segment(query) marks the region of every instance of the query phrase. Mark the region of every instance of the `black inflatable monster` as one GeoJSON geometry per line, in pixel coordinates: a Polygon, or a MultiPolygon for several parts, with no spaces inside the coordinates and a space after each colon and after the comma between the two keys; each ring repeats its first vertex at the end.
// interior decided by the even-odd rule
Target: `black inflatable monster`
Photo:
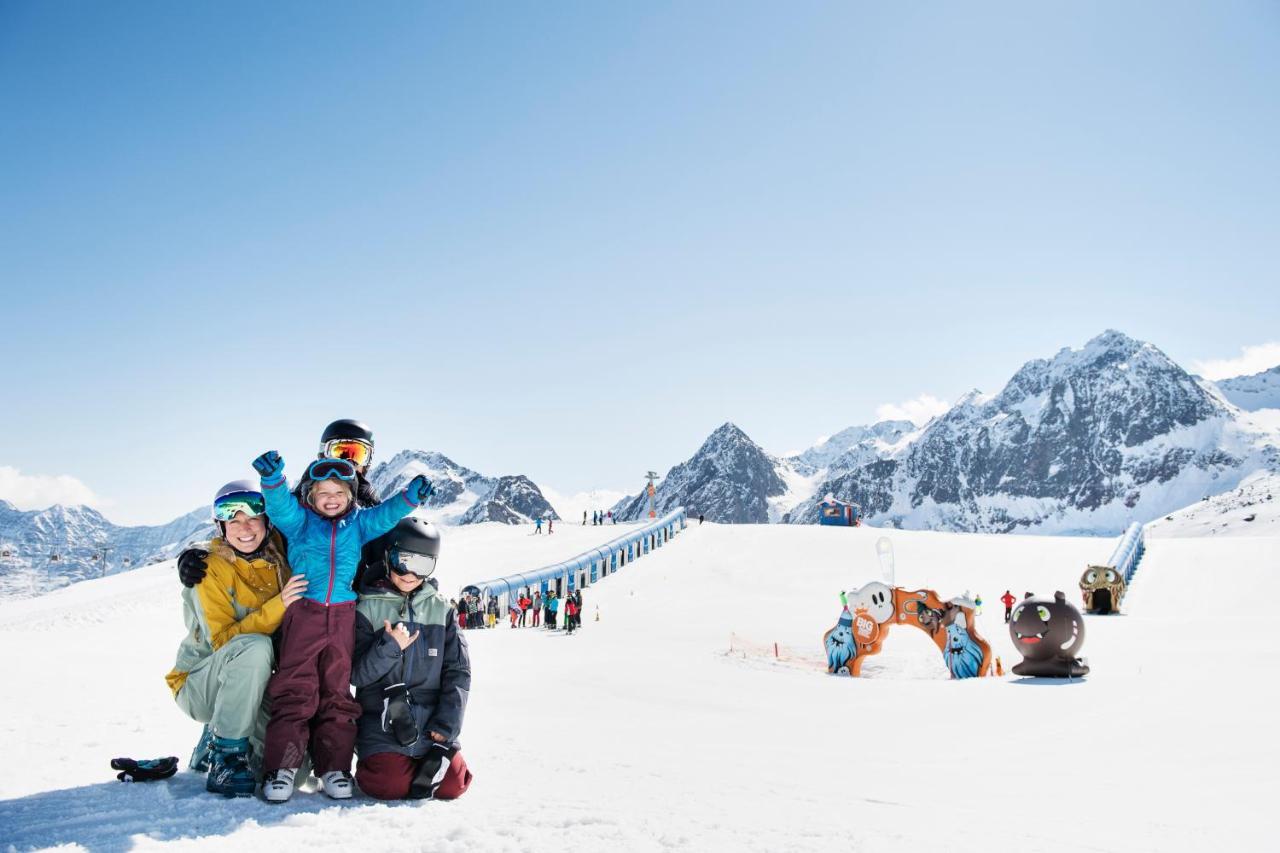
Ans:
{"type": "Polygon", "coordinates": [[[1085,636],[1084,621],[1079,611],[1066,601],[1065,593],[1058,591],[1052,600],[1028,596],[1014,608],[1009,624],[1010,634],[1016,648],[1025,660],[1012,668],[1015,675],[1058,678],[1077,677],[1088,674],[1090,668],[1074,657],[1083,644],[1085,636]]]}

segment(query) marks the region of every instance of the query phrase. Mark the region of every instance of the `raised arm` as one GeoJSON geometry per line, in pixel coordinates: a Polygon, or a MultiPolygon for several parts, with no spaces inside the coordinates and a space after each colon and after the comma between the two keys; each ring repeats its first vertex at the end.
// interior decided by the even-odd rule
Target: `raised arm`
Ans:
{"type": "Polygon", "coordinates": [[[420,506],[425,504],[434,492],[433,486],[425,476],[419,475],[412,479],[403,491],[374,507],[363,509],[356,515],[356,522],[362,545],[390,531],[398,521],[420,506]]]}
{"type": "Polygon", "coordinates": [[[286,537],[293,538],[301,533],[305,525],[306,518],[305,511],[295,496],[289,491],[284,472],[284,461],[276,451],[269,451],[254,459],[253,465],[260,475],[260,481],[268,515],[273,526],[279,529],[286,537]]]}

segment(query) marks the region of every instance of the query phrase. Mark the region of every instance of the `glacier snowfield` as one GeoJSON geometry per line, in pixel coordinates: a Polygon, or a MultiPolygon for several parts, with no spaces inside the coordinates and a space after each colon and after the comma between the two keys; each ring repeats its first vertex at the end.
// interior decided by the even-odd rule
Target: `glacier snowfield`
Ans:
{"type": "MultiPolygon", "coordinates": [[[[898,584],[984,598],[978,629],[1009,668],[1017,662],[997,599],[1005,591],[1065,592],[1074,603],[1084,565],[1107,559],[1116,540],[936,533],[778,525],[698,526],[696,521],[671,543],[585,590],[584,630],[573,637],[534,629],[469,631],[474,683],[462,740],[476,782],[458,802],[382,804],[360,796],[344,806],[305,791],[283,806],[206,795],[201,776],[185,771],[164,783],[122,785],[107,766],[113,756],[188,755],[200,728],[179,712],[163,681],[183,632],[178,583],[172,561],[68,587],[41,597],[0,603],[0,733],[9,765],[0,777],[0,849],[151,849],[513,851],[662,850],[838,850],[1129,851],[1274,849],[1277,822],[1272,805],[1280,743],[1274,732],[1280,657],[1269,615],[1280,592],[1280,537],[1152,538],[1121,615],[1087,618],[1088,679],[1063,683],[1022,682],[1012,676],[952,682],[928,637],[897,627],[860,680],[825,675],[821,639],[839,615],[838,592],[880,577],[874,542],[887,535],[895,547],[898,584]],[[732,634],[740,646],[783,649],[786,660],[728,652],[732,634]]],[[[478,525],[447,530],[440,571],[441,588],[452,594],[464,583],[545,565],[612,537],[622,530],[561,523],[551,536],[532,536],[530,526],[478,525]]]]}

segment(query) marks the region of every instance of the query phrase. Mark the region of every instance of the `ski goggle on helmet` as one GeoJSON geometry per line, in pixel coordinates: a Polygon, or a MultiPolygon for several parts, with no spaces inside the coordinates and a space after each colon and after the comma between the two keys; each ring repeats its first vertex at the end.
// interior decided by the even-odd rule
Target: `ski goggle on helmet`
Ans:
{"type": "Polygon", "coordinates": [[[333,478],[349,483],[357,479],[356,466],[349,460],[337,458],[327,458],[313,461],[308,469],[308,478],[315,482],[333,478]]]}
{"type": "Polygon", "coordinates": [[[213,501],[213,517],[216,522],[227,522],[233,520],[238,513],[243,513],[250,518],[264,515],[266,511],[265,501],[261,493],[251,488],[249,481],[232,482],[222,488],[213,501]]]}
{"type": "Polygon", "coordinates": [[[358,467],[363,467],[368,465],[372,458],[373,448],[370,443],[357,439],[346,438],[330,440],[323,445],[322,452],[323,456],[327,458],[348,460],[358,467]]]}
{"type": "Polygon", "coordinates": [[[433,555],[425,555],[397,549],[392,549],[388,555],[388,562],[390,570],[400,576],[414,575],[424,580],[430,578],[434,571],[436,566],[437,557],[433,555]]]}

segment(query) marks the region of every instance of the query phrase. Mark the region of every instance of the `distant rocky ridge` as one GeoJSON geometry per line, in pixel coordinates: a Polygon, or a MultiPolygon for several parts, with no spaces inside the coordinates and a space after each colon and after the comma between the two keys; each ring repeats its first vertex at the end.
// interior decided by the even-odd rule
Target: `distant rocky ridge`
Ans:
{"type": "Polygon", "coordinates": [[[1226,399],[1236,406],[1247,411],[1255,411],[1266,408],[1280,409],[1280,365],[1252,375],[1221,380],[1214,383],[1226,399]]]}
{"type": "MultiPolygon", "coordinates": [[[[173,557],[190,544],[208,541],[215,531],[208,505],[165,525],[137,527],[116,526],[92,508],[56,506],[37,511],[22,511],[0,500],[0,597],[35,595],[74,582],[126,570],[173,557]]],[[[386,462],[374,465],[369,480],[383,499],[401,490],[415,474],[424,473],[432,479],[436,492],[420,514],[440,523],[461,525],[490,521],[512,525],[539,517],[559,519],[535,483],[523,475],[488,477],[457,464],[439,452],[403,451],[386,462]]]]}
{"type": "MultiPolygon", "coordinates": [[[[776,469],[776,462],[732,423],[726,423],[713,432],[691,459],[672,468],[655,493],[655,512],[659,516],[681,504],[696,512],[705,509],[713,520],[736,523],[768,523],[769,498],[785,494],[786,485],[776,469]]],[[[647,493],[623,499],[612,510],[623,521],[638,520],[647,516],[649,509],[647,493]]]]}
{"type": "MultiPolygon", "coordinates": [[[[715,521],[817,523],[819,502],[827,494],[860,504],[868,523],[908,528],[983,532],[1114,533],[1133,520],[1150,521],[1208,495],[1230,490],[1255,471],[1279,471],[1277,431],[1260,428],[1227,400],[1228,389],[1238,393],[1240,385],[1227,380],[1214,387],[1191,376],[1156,347],[1109,330],[1078,349],[1065,348],[1050,359],[1035,359],[1018,370],[998,395],[986,396],[975,390],[921,428],[900,420],[845,430],[806,452],[787,458],[772,457],[732,423],[720,426],[690,459],[671,469],[654,496],[660,511],[680,504],[715,521]]],[[[647,507],[643,494],[621,500],[615,509],[627,520],[647,507]]],[[[1248,378],[1253,389],[1270,381],[1269,372],[1248,378]]]]}
{"type": "MultiPolygon", "coordinates": [[[[1260,483],[1280,472],[1280,425],[1267,411],[1280,407],[1280,368],[1212,383],[1190,375],[1155,347],[1109,330],[1082,346],[1024,364],[997,395],[966,394],[947,412],[920,428],[904,420],[847,428],[805,452],[784,458],[769,454],[732,422],[718,426],[689,459],[671,468],[655,490],[655,509],[659,514],[681,505],[714,521],[733,523],[815,523],[825,494],[861,504],[867,523],[905,528],[995,532],[1114,533],[1133,520],[1151,521],[1218,494],[1229,496],[1206,505],[1248,515],[1260,483]]],[[[175,556],[187,543],[207,540],[213,531],[208,508],[197,509],[168,524],[148,527],[118,527],[87,506],[23,512],[0,500],[0,595],[28,594],[175,556]]],[[[537,485],[523,475],[484,476],[436,452],[402,451],[374,468],[369,477],[380,496],[391,496],[419,472],[429,475],[438,490],[422,513],[443,524],[520,523],[537,517],[560,518],[537,485]]],[[[648,514],[648,497],[643,493],[621,499],[612,509],[621,520],[638,520],[648,514]]]]}
{"type": "Polygon", "coordinates": [[[405,450],[399,453],[386,462],[377,464],[370,472],[369,480],[381,498],[385,498],[401,490],[416,475],[424,473],[432,482],[436,492],[421,513],[432,520],[447,524],[466,524],[494,521],[507,524],[518,524],[540,517],[560,520],[558,515],[537,486],[528,477],[521,475],[505,475],[497,478],[487,477],[458,464],[441,453],[405,450]]]}
{"type": "Polygon", "coordinates": [[[38,511],[23,511],[0,499],[0,596],[22,596],[39,594],[77,581],[116,573],[175,556],[187,543],[206,541],[213,532],[209,507],[195,510],[165,525],[132,527],[115,525],[92,508],[55,506],[38,511]]]}

